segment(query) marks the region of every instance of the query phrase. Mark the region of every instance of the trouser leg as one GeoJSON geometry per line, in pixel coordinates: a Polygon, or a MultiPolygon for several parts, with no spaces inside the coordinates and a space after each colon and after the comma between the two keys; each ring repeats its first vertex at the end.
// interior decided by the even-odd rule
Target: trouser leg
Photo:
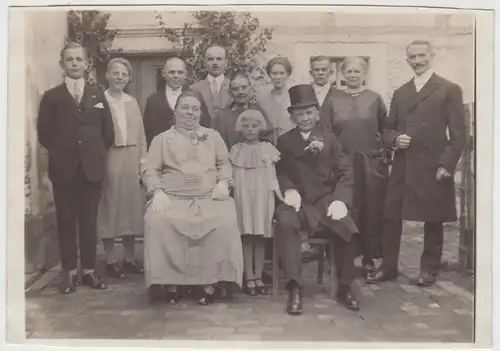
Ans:
{"type": "Polygon", "coordinates": [[[125,262],[135,262],[135,235],[124,235],[123,237],[122,235],[122,239],[124,250],[124,258],[125,262]]]}
{"type": "Polygon", "coordinates": [[[59,250],[62,269],[66,271],[76,270],[77,266],[77,234],[76,229],[77,207],[77,186],[72,182],[68,184],[53,184],[53,192],[56,211],[56,216],[58,231],[59,250]]]}
{"type": "Polygon", "coordinates": [[[335,262],[337,274],[339,285],[347,286],[351,286],[354,275],[354,261],[356,254],[356,246],[355,237],[352,237],[348,243],[335,233],[333,237],[334,243],[334,248],[335,262]]]}
{"type": "Polygon", "coordinates": [[[443,224],[440,222],[425,222],[424,227],[424,247],[423,252],[421,256],[421,271],[436,275],[438,274],[441,264],[441,260],[443,248],[443,224]]]}
{"type": "Polygon", "coordinates": [[[116,255],[115,248],[115,239],[113,238],[105,238],[107,239],[103,239],[103,243],[106,259],[106,263],[108,264],[112,264],[117,263],[118,260],[116,255]]]}
{"type": "Polygon", "coordinates": [[[290,284],[294,282],[300,286],[302,282],[301,277],[302,251],[301,249],[300,222],[299,214],[292,209],[286,208],[283,206],[278,210],[276,215],[277,219],[277,229],[275,235],[275,240],[277,241],[278,255],[283,265],[287,287],[290,287],[290,284]]]}
{"type": "Polygon", "coordinates": [[[394,219],[385,219],[383,223],[382,236],[382,255],[383,259],[381,269],[391,274],[396,274],[398,271],[398,265],[400,249],[401,238],[402,230],[402,219],[394,219]]]}

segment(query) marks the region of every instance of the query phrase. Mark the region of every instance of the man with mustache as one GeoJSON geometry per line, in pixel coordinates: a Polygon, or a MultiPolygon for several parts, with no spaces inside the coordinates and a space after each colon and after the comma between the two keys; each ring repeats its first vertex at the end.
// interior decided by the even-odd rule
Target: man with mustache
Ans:
{"type": "Polygon", "coordinates": [[[224,74],[227,66],[227,57],[226,50],[220,46],[214,45],[208,48],[205,53],[204,63],[205,69],[208,73],[206,78],[192,85],[191,90],[201,94],[202,98],[208,109],[209,114],[212,120],[218,112],[227,106],[232,101],[229,91],[229,79],[226,78],[224,74]]]}
{"type": "MultiPolygon", "coordinates": [[[[166,60],[162,74],[166,82],[165,89],[154,93],[148,98],[144,112],[143,120],[148,149],[155,136],[169,129],[175,124],[174,109],[178,98],[185,89],[185,85],[187,76],[187,72],[185,62],[181,59],[177,57],[173,57],[166,60]]],[[[202,111],[200,119],[200,126],[210,127],[211,120],[206,107],[203,103],[201,107],[202,111]]]]}
{"type": "Polygon", "coordinates": [[[415,282],[422,287],[434,284],[440,268],[443,245],[443,222],[452,222],[457,220],[455,186],[453,177],[457,163],[465,147],[465,119],[461,88],[456,84],[445,79],[434,73],[431,66],[434,55],[433,46],[427,41],[417,40],[410,43],[406,48],[407,62],[414,72],[414,78],[394,92],[386,125],[387,129],[383,136],[385,145],[392,145],[395,151],[392,169],[389,180],[384,212],[385,221],[383,229],[382,245],[383,261],[379,271],[368,277],[368,282],[379,282],[397,279],[398,273],[398,262],[403,220],[424,222],[424,248],[421,258],[420,273],[415,282]]]}

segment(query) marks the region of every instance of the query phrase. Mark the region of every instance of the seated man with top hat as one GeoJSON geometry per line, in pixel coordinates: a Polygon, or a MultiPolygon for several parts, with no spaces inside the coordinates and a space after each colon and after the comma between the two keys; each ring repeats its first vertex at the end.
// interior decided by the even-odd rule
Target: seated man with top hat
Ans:
{"type": "Polygon", "coordinates": [[[351,288],[356,250],[355,242],[352,237],[359,232],[348,212],[352,202],[352,192],[353,180],[352,171],[348,158],[342,151],[341,144],[334,134],[319,127],[319,105],[312,85],[295,85],[289,91],[291,104],[288,110],[296,127],[277,138],[277,147],[281,154],[281,159],[276,166],[280,187],[285,196],[285,203],[278,206],[276,210],[277,229],[275,237],[287,284],[288,295],[287,312],[293,315],[302,314],[301,246],[304,234],[325,237],[331,237],[334,242],[334,255],[338,283],[337,300],[350,310],[359,310],[359,304],[351,288]]]}

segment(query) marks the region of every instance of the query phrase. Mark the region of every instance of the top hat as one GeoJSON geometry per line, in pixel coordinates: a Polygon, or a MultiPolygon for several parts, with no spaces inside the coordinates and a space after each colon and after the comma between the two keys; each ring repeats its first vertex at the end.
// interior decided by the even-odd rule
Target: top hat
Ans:
{"type": "Polygon", "coordinates": [[[294,108],[299,108],[306,107],[315,106],[319,109],[319,104],[314,90],[311,84],[300,84],[294,86],[289,89],[289,95],[291,104],[288,108],[288,112],[291,113],[294,108]]]}

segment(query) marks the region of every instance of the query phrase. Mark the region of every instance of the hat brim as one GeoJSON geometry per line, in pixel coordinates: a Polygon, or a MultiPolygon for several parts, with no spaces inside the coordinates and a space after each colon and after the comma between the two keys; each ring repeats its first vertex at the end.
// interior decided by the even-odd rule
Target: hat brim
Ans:
{"type": "Polygon", "coordinates": [[[288,111],[291,115],[292,110],[299,108],[304,108],[308,107],[315,106],[319,109],[319,103],[315,102],[307,102],[309,103],[304,103],[292,105],[287,108],[288,111]]]}

